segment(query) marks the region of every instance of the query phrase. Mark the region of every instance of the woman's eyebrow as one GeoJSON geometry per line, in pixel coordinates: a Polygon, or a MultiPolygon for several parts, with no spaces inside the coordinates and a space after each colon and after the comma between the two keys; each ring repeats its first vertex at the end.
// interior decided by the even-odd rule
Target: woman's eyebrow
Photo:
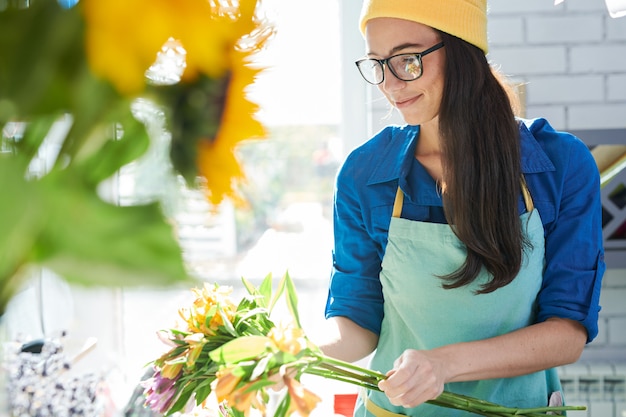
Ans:
{"type": "MultiPolygon", "coordinates": [[[[391,56],[395,54],[396,52],[409,48],[423,48],[423,44],[417,43],[405,43],[396,46],[392,48],[387,56],[391,56]]],[[[368,56],[373,55],[378,55],[368,50],[367,54],[368,56]]]]}

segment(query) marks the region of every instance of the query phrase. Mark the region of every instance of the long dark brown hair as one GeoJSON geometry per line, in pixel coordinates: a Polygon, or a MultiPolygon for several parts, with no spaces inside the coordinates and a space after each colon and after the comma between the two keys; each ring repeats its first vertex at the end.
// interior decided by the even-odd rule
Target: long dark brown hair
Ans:
{"type": "Polygon", "coordinates": [[[481,286],[477,293],[489,293],[510,283],[520,270],[525,242],[518,213],[518,200],[521,180],[519,130],[510,99],[501,80],[496,77],[482,50],[460,39],[440,31],[446,55],[444,90],[439,113],[439,127],[442,140],[442,161],[445,185],[444,210],[449,223],[457,236],[467,246],[467,256],[465,262],[457,271],[442,277],[445,281],[442,287],[450,289],[473,283],[483,266],[493,278],[481,286]]]}

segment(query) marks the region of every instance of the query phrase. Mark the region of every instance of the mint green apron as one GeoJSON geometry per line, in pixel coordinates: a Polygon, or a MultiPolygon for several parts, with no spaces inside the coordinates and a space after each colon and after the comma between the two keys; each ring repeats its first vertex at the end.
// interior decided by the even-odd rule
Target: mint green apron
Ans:
{"type": "MultiPolygon", "coordinates": [[[[384,373],[393,368],[393,363],[407,348],[424,350],[459,342],[485,339],[526,327],[534,322],[537,295],[541,287],[544,262],[544,231],[538,212],[533,207],[527,188],[522,184],[528,212],[520,216],[524,232],[532,244],[525,252],[520,272],[511,283],[491,293],[477,295],[473,294],[489,277],[483,271],[471,285],[455,289],[444,290],[439,276],[454,272],[465,261],[466,249],[447,224],[419,222],[400,218],[403,193],[399,188],[389,229],[388,241],[380,275],[384,298],[384,316],[378,346],[370,364],[371,368],[384,373]]],[[[443,389],[512,407],[531,407],[547,405],[550,393],[562,390],[556,371],[552,369],[520,377],[445,384],[443,389]]],[[[363,398],[359,399],[354,415],[360,417],[390,417],[395,415],[448,417],[473,416],[474,414],[427,404],[409,409],[392,405],[383,392],[367,391],[367,410],[363,398]]]]}

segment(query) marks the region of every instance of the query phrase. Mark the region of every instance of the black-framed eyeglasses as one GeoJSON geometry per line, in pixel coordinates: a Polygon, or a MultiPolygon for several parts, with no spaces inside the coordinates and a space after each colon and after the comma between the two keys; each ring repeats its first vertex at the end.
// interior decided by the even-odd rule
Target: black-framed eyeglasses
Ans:
{"type": "Polygon", "coordinates": [[[394,76],[400,80],[405,81],[413,81],[421,77],[423,73],[422,57],[443,47],[445,43],[441,42],[424,51],[417,53],[405,53],[396,55],[383,59],[368,58],[359,60],[355,62],[358,69],[365,81],[373,85],[380,85],[384,80],[384,66],[386,65],[394,76]]]}

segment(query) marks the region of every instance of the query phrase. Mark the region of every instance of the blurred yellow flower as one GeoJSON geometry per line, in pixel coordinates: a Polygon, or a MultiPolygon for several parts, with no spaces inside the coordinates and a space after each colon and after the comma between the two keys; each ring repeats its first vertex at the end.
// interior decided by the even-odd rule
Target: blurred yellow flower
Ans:
{"type": "Polygon", "coordinates": [[[321,398],[311,391],[307,389],[298,381],[286,374],[283,379],[291,398],[288,412],[285,414],[288,416],[297,411],[301,417],[308,417],[310,414],[321,400],[321,398]]]}
{"type": "Polygon", "coordinates": [[[205,284],[202,289],[193,288],[192,291],[196,297],[192,304],[191,308],[183,308],[179,309],[179,315],[185,322],[190,332],[200,333],[207,335],[214,335],[217,329],[225,323],[226,320],[232,323],[237,307],[229,297],[232,292],[232,287],[205,284]]]}
{"type": "Polygon", "coordinates": [[[93,72],[112,83],[122,94],[129,95],[140,93],[145,86],[145,73],[154,61],[162,45],[170,38],[178,39],[187,52],[187,62],[183,80],[194,80],[200,72],[212,78],[222,78],[229,69],[230,64],[228,51],[234,49],[239,39],[254,29],[254,10],[257,0],[240,0],[235,17],[221,11],[220,2],[210,2],[206,0],[106,0],[82,0],[79,4],[83,11],[86,24],[86,45],[88,61],[93,72]]]}
{"type": "Polygon", "coordinates": [[[232,407],[244,413],[246,417],[250,415],[251,408],[253,407],[258,410],[263,415],[265,415],[266,405],[259,397],[260,393],[255,385],[259,381],[251,381],[237,388],[237,386],[243,377],[235,375],[237,368],[230,368],[226,368],[217,372],[217,378],[214,384],[213,389],[216,395],[218,402],[226,402],[232,407]]]}
{"type": "Polygon", "coordinates": [[[186,367],[193,367],[200,354],[202,351],[206,341],[203,333],[195,333],[191,335],[184,338],[185,342],[187,342],[189,346],[189,352],[187,355],[186,367]]]}
{"type": "Polygon", "coordinates": [[[166,361],[163,365],[161,369],[161,375],[165,378],[172,379],[176,379],[181,371],[184,363],[172,361],[166,361]]]}
{"type": "MultiPolygon", "coordinates": [[[[252,66],[252,56],[262,47],[273,32],[270,27],[258,21],[255,12],[258,0],[181,0],[177,1],[167,0],[84,0],[79,3],[84,15],[87,59],[94,74],[110,82],[120,94],[133,97],[141,94],[147,86],[146,73],[154,63],[163,45],[174,42],[184,53],[184,69],[180,82],[192,90],[201,89],[201,75],[217,81],[223,80],[226,87],[225,97],[214,97],[211,104],[220,110],[200,108],[192,117],[188,110],[182,125],[190,128],[196,124],[201,127],[200,131],[178,133],[174,140],[193,158],[179,163],[174,157],[175,168],[181,171],[190,184],[194,180],[189,178],[197,175],[205,185],[204,189],[210,202],[217,206],[226,196],[240,204],[245,203],[235,189],[235,184],[245,181],[245,176],[235,154],[235,148],[242,140],[264,138],[266,133],[261,123],[254,118],[259,107],[247,99],[247,87],[252,84],[260,69],[252,66]],[[204,124],[194,120],[186,120],[190,117],[205,120],[204,124]],[[217,125],[217,131],[205,128],[217,125]]],[[[176,97],[189,105],[189,97],[176,97]]]]}
{"type": "Polygon", "coordinates": [[[306,348],[307,344],[306,338],[303,329],[297,327],[290,323],[280,323],[269,332],[268,337],[277,348],[281,351],[295,355],[299,353],[302,350],[306,348]]]}
{"type": "Polygon", "coordinates": [[[209,140],[201,141],[199,145],[197,162],[199,173],[207,182],[210,186],[207,193],[210,201],[215,204],[219,203],[225,194],[237,202],[242,202],[233,189],[233,181],[243,181],[245,177],[235,153],[236,145],[245,140],[266,137],[264,126],[254,117],[258,110],[258,106],[247,99],[246,88],[252,84],[259,70],[246,63],[247,54],[241,51],[232,51],[230,57],[233,61],[231,67],[230,80],[224,109],[216,138],[209,140]]]}
{"type": "Polygon", "coordinates": [[[216,379],[213,383],[213,390],[219,403],[226,400],[229,395],[233,392],[242,378],[241,376],[237,376],[232,372],[237,368],[231,367],[219,370],[216,374],[216,379]]]}

